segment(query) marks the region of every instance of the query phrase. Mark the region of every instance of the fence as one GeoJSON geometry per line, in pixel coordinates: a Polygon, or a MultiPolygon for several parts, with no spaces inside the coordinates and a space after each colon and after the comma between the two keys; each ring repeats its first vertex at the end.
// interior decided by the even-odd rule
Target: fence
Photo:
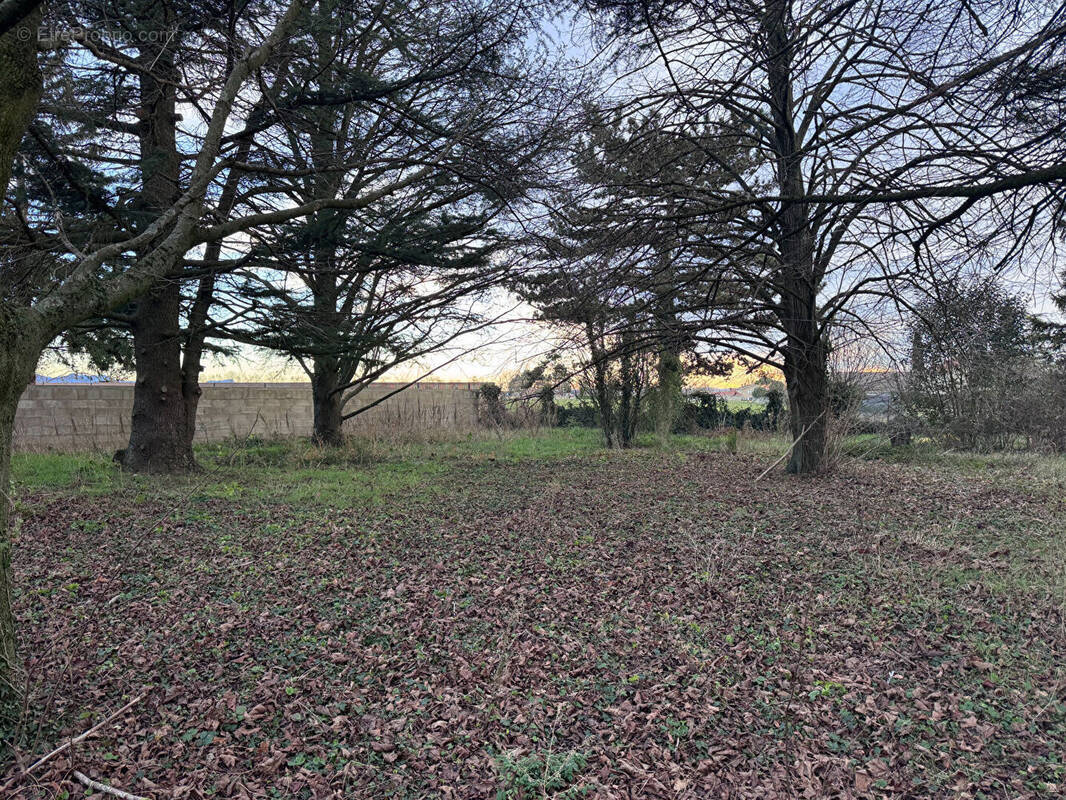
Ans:
{"type": "MultiPolygon", "coordinates": [[[[16,451],[108,451],[127,446],[134,390],[133,384],[53,384],[28,386],[22,396],[15,419],[14,444],[16,451]]],[[[266,437],[311,435],[313,419],[311,389],[308,383],[228,383],[204,385],[197,416],[197,441],[214,441],[257,434],[266,437]]],[[[420,383],[405,389],[345,423],[347,432],[378,430],[407,431],[436,429],[469,430],[476,425],[476,391],[478,383],[420,383]]],[[[403,385],[398,383],[375,383],[362,390],[345,411],[364,407],[403,385]]]]}

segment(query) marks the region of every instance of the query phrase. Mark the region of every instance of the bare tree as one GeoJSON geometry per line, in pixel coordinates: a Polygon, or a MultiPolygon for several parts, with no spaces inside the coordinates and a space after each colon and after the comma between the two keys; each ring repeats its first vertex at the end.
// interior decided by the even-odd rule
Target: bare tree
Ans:
{"type": "MultiPolygon", "coordinates": [[[[1061,150],[1042,133],[1026,133],[996,101],[996,83],[1066,34],[1062,6],[1034,2],[913,4],[818,0],[710,0],[706,2],[658,2],[598,0],[591,4],[610,13],[613,29],[655,59],[665,72],[660,88],[635,102],[662,109],[679,134],[691,136],[711,119],[736,128],[770,169],[734,173],[735,183],[707,193],[696,187],[663,186],[665,192],[687,191],[702,199],[705,214],[736,206],[747,208],[745,238],[765,255],[752,283],[769,296],[760,309],[773,314],[777,334],[735,347],[785,371],[795,443],[787,468],[792,472],[818,471],[823,459],[828,394],[827,362],[834,326],[864,324],[862,305],[884,299],[895,301],[913,278],[921,255],[948,246],[950,237],[988,241],[992,215],[1022,216],[1040,205],[1066,175],[1061,150]],[[770,178],[773,191],[763,191],[760,178],[770,178]]],[[[733,270],[726,256],[716,269],[733,270]]]]}

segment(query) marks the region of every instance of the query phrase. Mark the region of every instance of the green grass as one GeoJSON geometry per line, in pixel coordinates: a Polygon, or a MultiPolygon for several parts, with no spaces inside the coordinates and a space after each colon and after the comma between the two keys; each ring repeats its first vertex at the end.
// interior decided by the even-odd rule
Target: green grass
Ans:
{"type": "Polygon", "coordinates": [[[232,441],[196,447],[201,473],[162,480],[149,476],[126,473],[103,455],[44,453],[16,453],[12,465],[12,481],[17,490],[73,490],[84,494],[97,495],[118,492],[169,499],[185,494],[218,499],[236,499],[318,506],[375,505],[398,493],[433,492],[440,478],[453,469],[498,463],[547,462],[602,452],[598,430],[571,428],[538,432],[510,431],[436,440],[411,440],[351,439],[343,448],[317,448],[302,440],[260,440],[232,441]]]}
{"type": "MultiPolygon", "coordinates": [[[[401,492],[434,492],[444,478],[456,469],[484,468],[494,464],[548,463],[570,459],[618,457],[604,448],[598,429],[570,428],[487,432],[436,437],[352,438],[341,448],[319,448],[303,440],[236,440],[197,446],[197,458],[203,469],[199,474],[160,481],[148,476],[124,473],[105,454],[15,453],[12,464],[12,483],[18,491],[60,490],[95,496],[118,492],[168,498],[190,493],[213,498],[245,497],[251,500],[313,506],[377,505],[401,492]]],[[[847,437],[836,447],[844,457],[955,471],[961,475],[987,475],[1018,489],[1032,486],[1061,488],[1066,482],[1066,457],[1024,453],[969,453],[940,450],[932,441],[917,439],[910,446],[893,448],[882,434],[861,434],[847,437]]],[[[731,431],[672,436],[664,444],[652,433],[638,434],[631,457],[665,451],[681,455],[704,453],[748,453],[767,459],[767,465],[785,453],[791,443],[786,435],[731,431]]]]}
{"type": "MultiPolygon", "coordinates": [[[[147,476],[125,473],[104,454],[15,453],[12,464],[12,484],[27,490],[73,489],[89,495],[124,490],[156,492],[201,485],[209,496],[231,496],[238,490],[246,496],[293,502],[307,501],[328,503],[412,488],[454,468],[499,463],[545,462],[586,457],[608,457],[599,429],[568,427],[527,431],[502,431],[437,438],[353,438],[340,448],[319,448],[303,440],[234,440],[197,446],[196,454],[203,471],[198,474],[162,482],[147,476]]],[[[668,450],[683,453],[716,452],[746,452],[776,457],[788,447],[788,438],[782,435],[729,432],[671,436],[665,446],[650,432],[637,435],[635,452],[668,450]]]]}
{"type": "Polygon", "coordinates": [[[102,454],[36,453],[14,453],[12,461],[12,482],[17,486],[29,489],[50,488],[61,488],[83,486],[97,486],[109,483],[116,470],[111,458],[102,454]]]}
{"type": "Polygon", "coordinates": [[[766,402],[758,400],[749,400],[727,399],[727,403],[729,410],[735,413],[740,410],[746,409],[754,411],[763,411],[766,407],[766,402]]]}

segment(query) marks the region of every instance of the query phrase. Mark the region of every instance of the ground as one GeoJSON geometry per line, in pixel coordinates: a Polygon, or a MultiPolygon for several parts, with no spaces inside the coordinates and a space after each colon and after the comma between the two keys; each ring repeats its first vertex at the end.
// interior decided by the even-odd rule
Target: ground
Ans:
{"type": "Polygon", "coordinates": [[[604,453],[589,431],[405,445],[357,444],[337,456],[294,445],[253,443],[202,450],[203,475],[160,483],[116,473],[104,458],[28,455],[16,460],[18,618],[32,688],[23,745],[0,788],[3,797],[81,797],[71,771],[150,797],[273,797],[654,798],[884,796],[998,797],[1057,796],[1066,780],[1066,627],[1066,462],[1062,459],[898,456],[860,442],[830,476],[794,479],[775,470],[755,481],[782,449],[780,440],[680,438],[670,446],[604,453]],[[88,739],[24,776],[21,770],[66,738],[86,730],[136,697],[144,698],[88,739]]]}

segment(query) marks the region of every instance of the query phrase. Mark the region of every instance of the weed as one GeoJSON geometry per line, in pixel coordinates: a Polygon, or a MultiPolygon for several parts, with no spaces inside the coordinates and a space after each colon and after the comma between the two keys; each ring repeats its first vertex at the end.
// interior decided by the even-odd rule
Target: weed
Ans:
{"type": "Polygon", "coordinates": [[[572,786],[588,763],[588,757],[578,751],[534,753],[522,757],[517,750],[500,754],[495,760],[502,785],[496,795],[497,800],[519,800],[537,797],[574,798],[584,795],[589,791],[589,786],[572,786]]]}

